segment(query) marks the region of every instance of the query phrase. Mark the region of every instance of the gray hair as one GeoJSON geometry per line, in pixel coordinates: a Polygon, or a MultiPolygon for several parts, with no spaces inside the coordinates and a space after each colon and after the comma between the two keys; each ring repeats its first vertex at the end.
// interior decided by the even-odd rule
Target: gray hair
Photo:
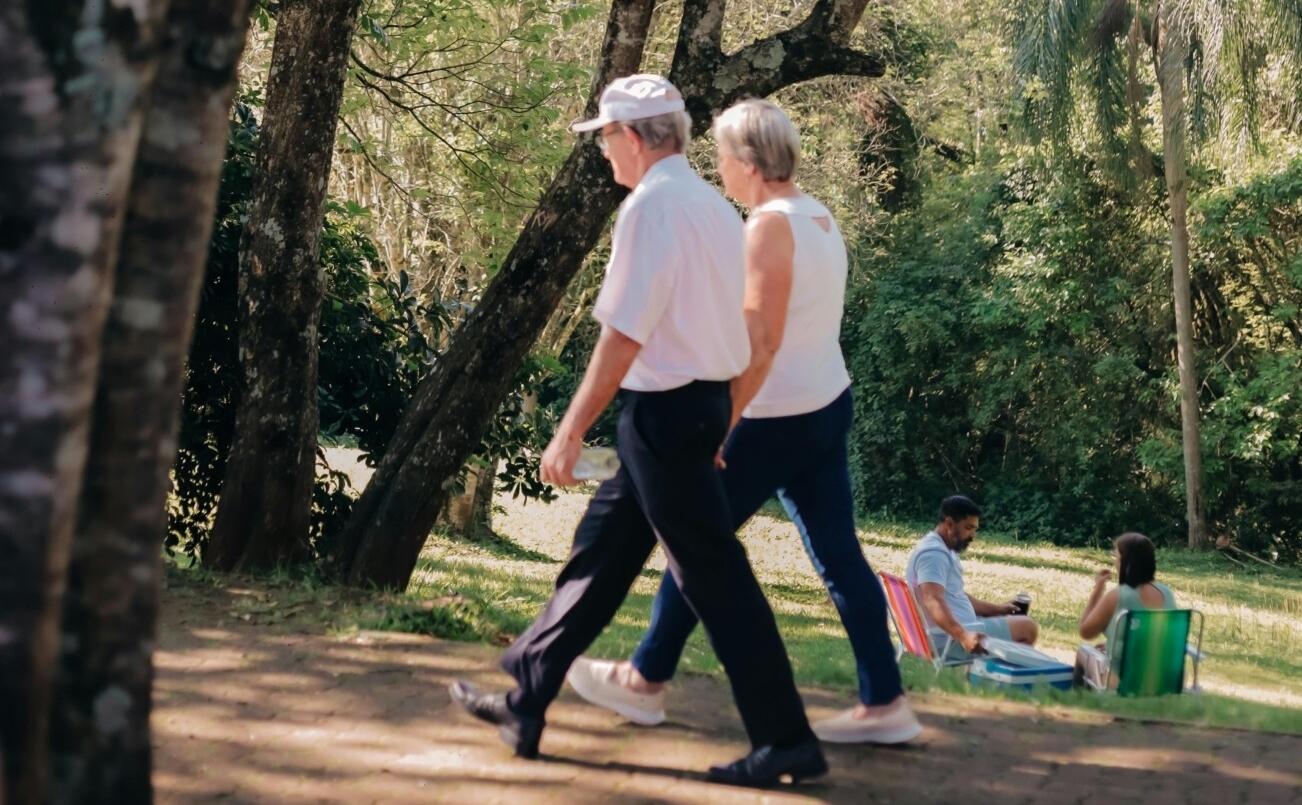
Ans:
{"type": "Polygon", "coordinates": [[[622,126],[633,130],[643,142],[648,149],[655,150],[672,147],[677,153],[684,153],[690,140],[691,119],[689,114],[683,110],[630,121],[620,121],[622,126]]]}
{"type": "Polygon", "coordinates": [[[790,181],[794,177],[800,156],[799,133],[790,118],[775,104],[763,99],[747,99],[733,105],[718,116],[713,125],[714,137],[721,148],[735,158],[756,168],[765,181],[790,181]]]}

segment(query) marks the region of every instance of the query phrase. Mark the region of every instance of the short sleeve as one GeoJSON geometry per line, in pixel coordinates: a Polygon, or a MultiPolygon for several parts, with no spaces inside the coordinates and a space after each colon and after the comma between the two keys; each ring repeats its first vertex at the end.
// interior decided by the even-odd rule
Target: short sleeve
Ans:
{"type": "Polygon", "coordinates": [[[634,208],[619,217],[612,238],[612,251],[601,290],[593,310],[594,318],[644,346],[668,307],[677,274],[682,261],[677,242],[668,236],[662,217],[634,208]]]}
{"type": "Polygon", "coordinates": [[[924,550],[915,557],[914,569],[918,584],[929,583],[939,584],[943,587],[947,585],[949,572],[949,556],[943,550],[924,550]]]}

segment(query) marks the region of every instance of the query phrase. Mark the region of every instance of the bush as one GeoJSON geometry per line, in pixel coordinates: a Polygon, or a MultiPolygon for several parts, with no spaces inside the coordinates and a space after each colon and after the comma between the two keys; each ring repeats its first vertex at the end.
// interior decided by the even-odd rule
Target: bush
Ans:
{"type": "Polygon", "coordinates": [[[923,206],[893,221],[850,290],[842,343],[854,382],[858,414],[852,436],[852,475],[858,503],[867,511],[920,519],[930,516],[942,496],[963,492],[982,501],[992,524],[1014,534],[1072,544],[1095,543],[1128,528],[1170,535],[1178,526],[1172,477],[1145,467],[1136,449],[1157,428],[1169,427],[1172,419],[1161,396],[1172,331],[1156,215],[1086,170],[1058,172],[1083,178],[1040,181],[1034,172],[1016,163],[972,170],[932,187],[923,206]]]}

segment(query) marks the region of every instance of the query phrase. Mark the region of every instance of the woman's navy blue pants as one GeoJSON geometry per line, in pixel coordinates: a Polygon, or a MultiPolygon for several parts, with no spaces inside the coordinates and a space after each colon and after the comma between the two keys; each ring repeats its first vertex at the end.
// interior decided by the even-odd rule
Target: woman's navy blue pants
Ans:
{"type": "MultiPolygon", "coordinates": [[[[863,554],[856,534],[848,465],[847,438],[853,415],[852,397],[849,388],[832,403],[817,411],[795,416],[741,420],[729,438],[724,455],[727,467],[721,474],[732,514],[731,526],[738,529],[775,493],[798,530],[814,567],[824,582],[848,635],[857,666],[860,700],[867,705],[888,704],[904,692],[887,622],[887,606],[883,590],[863,554]]],[[[660,682],[672,677],[697,617],[681,593],[672,568],[666,572],[653,605],[650,627],[631,661],[647,681],[660,682]]]]}

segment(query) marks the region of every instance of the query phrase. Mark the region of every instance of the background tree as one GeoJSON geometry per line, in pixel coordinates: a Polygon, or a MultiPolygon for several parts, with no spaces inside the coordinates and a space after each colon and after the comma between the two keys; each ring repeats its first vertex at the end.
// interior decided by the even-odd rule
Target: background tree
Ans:
{"type": "Polygon", "coordinates": [[[1020,6],[1013,22],[1018,41],[1013,66],[1022,86],[1028,120],[1037,131],[1061,143],[1088,127],[1112,159],[1128,154],[1135,169],[1145,176],[1149,155],[1142,135],[1148,112],[1142,74],[1153,76],[1160,100],[1161,155],[1171,223],[1170,243],[1189,547],[1206,546],[1202,481],[1202,449],[1199,434],[1199,393],[1189,259],[1188,200],[1188,150],[1214,133],[1226,140],[1256,131],[1263,66],[1272,53],[1295,63],[1302,57],[1302,11],[1296,4],[1266,0],[1228,4],[1203,0],[1157,0],[1151,4],[1132,0],[1030,0],[1020,6]],[[1083,95],[1094,111],[1092,120],[1084,120],[1077,111],[1083,95]],[[1145,73],[1145,57],[1153,72],[1145,73]]]}
{"type": "Polygon", "coordinates": [[[167,3],[147,0],[130,6],[5,3],[0,9],[0,161],[0,339],[5,345],[0,358],[0,741],[3,800],[20,803],[44,802],[46,798],[49,718],[66,572],[87,453],[91,413],[100,356],[100,337],[109,303],[118,240],[146,97],[157,65],[156,37],[167,3]]]}
{"type": "Polygon", "coordinates": [[[310,524],[318,426],[318,334],[324,282],[319,262],[322,217],[351,42],[360,0],[291,0],[278,5],[275,40],[251,203],[241,242],[239,339],[242,379],[232,447],[227,461],[217,516],[204,562],[212,568],[269,567],[283,561],[301,561],[309,556],[310,524]]]}
{"type": "Polygon", "coordinates": [[[6,449],[0,472],[0,711],[0,802],[150,802],[148,718],[158,559],[167,471],[171,462],[180,367],[207,240],[223,138],[222,131],[246,22],[236,0],[178,3],[171,17],[165,2],[69,8],[56,4],[9,4],[0,10],[0,103],[8,121],[0,137],[0,297],[6,301],[5,359],[0,370],[0,441],[6,449]],[[168,73],[155,91],[154,75],[161,59],[168,73]]]}
{"type": "Polygon", "coordinates": [[[58,686],[53,706],[51,742],[52,804],[152,802],[150,720],[155,635],[161,572],[159,544],[164,532],[168,474],[174,461],[182,376],[210,237],[230,106],[248,19],[248,0],[196,0],[173,3],[164,32],[162,60],[144,119],[114,278],[113,302],[105,329],[91,430],[91,446],[79,503],[63,619],[58,686]]]}
{"type": "MultiPolygon", "coordinates": [[[[596,149],[587,141],[577,146],[528,221],[482,301],[420,388],[331,555],[349,583],[405,588],[430,528],[447,496],[447,484],[476,443],[501,400],[511,376],[544,326],[621,197],[596,149]]],[[[800,24],[726,54],[723,49],[723,2],[685,2],[669,76],[683,91],[697,134],[705,131],[714,112],[747,95],[765,96],[785,86],[828,74],[882,75],[885,60],[847,47],[867,0],[819,0],[800,24]]],[[[601,89],[611,78],[640,70],[653,3],[621,1],[614,2],[588,105],[592,114],[601,89]]]]}

